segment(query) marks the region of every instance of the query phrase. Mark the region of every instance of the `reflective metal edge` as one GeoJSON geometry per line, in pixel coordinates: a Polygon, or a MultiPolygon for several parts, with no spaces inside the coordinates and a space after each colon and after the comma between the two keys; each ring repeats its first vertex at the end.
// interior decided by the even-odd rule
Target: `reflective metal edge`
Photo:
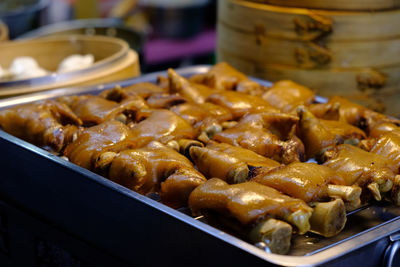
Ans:
{"type": "MultiPolygon", "coordinates": [[[[322,264],[337,260],[341,257],[364,247],[376,241],[386,237],[396,232],[400,231],[400,216],[389,221],[334,244],[323,250],[312,255],[307,256],[289,256],[285,255],[269,254],[244,241],[204,223],[142,195],[115,183],[86,169],[80,167],[31,144],[4,132],[0,129],[0,138],[4,139],[51,161],[70,169],[103,186],[113,189],[126,196],[146,204],[210,235],[211,235],[272,264],[288,266],[313,266],[322,264]]],[[[140,82],[154,82],[158,75],[166,75],[166,71],[162,71],[145,75],[136,78],[122,81],[93,87],[65,88],[0,100],[0,109],[34,101],[48,99],[63,95],[72,94],[76,94],[93,93],[119,85],[124,86],[140,82]]],[[[205,72],[211,67],[207,65],[177,69],[177,73],[186,76],[205,72]]],[[[271,86],[270,82],[254,79],[266,86],[271,86]]],[[[325,100],[324,98],[319,98],[321,102],[325,100]]]]}

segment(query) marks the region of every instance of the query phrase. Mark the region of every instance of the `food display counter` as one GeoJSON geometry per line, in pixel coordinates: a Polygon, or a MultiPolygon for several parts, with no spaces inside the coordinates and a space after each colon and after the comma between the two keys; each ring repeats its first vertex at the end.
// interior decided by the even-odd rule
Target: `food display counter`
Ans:
{"type": "MultiPolygon", "coordinates": [[[[291,247],[287,255],[270,254],[259,248],[232,232],[209,225],[206,218],[202,216],[193,216],[187,208],[173,209],[161,203],[156,195],[143,196],[49,152],[17,138],[0,130],[0,163],[2,171],[0,182],[0,249],[0,259],[5,262],[21,263],[25,266],[33,266],[60,261],[70,262],[72,266],[113,266],[184,265],[209,265],[246,264],[256,266],[338,266],[354,264],[361,262],[366,266],[376,266],[380,264],[387,266],[396,266],[398,262],[400,218],[400,210],[388,202],[372,202],[347,213],[347,224],[340,234],[327,238],[311,233],[293,236],[291,247]]],[[[0,100],[0,109],[6,109],[17,105],[69,95],[98,94],[117,85],[122,87],[141,82],[156,82],[159,75],[168,76],[165,72],[144,75],[138,78],[101,86],[83,87],[72,89],[57,89],[14,98],[0,100]]],[[[183,77],[206,73],[210,66],[198,66],[176,70],[183,77]]],[[[263,85],[270,86],[270,83],[254,79],[263,85]]]]}

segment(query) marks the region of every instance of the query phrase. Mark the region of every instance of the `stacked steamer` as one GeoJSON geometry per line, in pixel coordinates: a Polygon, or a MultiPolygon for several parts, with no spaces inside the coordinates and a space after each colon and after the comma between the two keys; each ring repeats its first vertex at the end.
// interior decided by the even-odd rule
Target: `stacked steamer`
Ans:
{"type": "Polygon", "coordinates": [[[273,81],[289,79],[307,86],[313,89],[322,96],[340,95],[379,111],[400,117],[400,45],[400,0],[317,0],[261,0],[257,1],[221,0],[218,4],[218,60],[227,62],[249,75],[273,81]]]}

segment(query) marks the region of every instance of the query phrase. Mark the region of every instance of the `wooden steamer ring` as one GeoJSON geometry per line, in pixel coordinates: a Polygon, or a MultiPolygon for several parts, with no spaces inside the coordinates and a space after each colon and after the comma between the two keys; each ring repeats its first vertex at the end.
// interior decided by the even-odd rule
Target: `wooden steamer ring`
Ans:
{"type": "Polygon", "coordinates": [[[218,61],[226,61],[247,74],[273,81],[284,79],[290,79],[310,87],[323,96],[342,95],[379,110],[386,110],[389,114],[400,116],[400,105],[396,104],[395,100],[400,98],[400,64],[400,10],[391,10],[375,12],[316,10],[297,8],[280,7],[240,0],[219,0],[218,5],[218,61]]]}
{"type": "Polygon", "coordinates": [[[311,8],[315,9],[352,10],[364,11],[379,10],[392,9],[400,7],[400,0],[378,0],[380,1],[372,0],[249,0],[255,2],[273,5],[293,7],[311,8]]]}
{"type": "Polygon", "coordinates": [[[218,47],[234,55],[240,56],[252,61],[259,62],[267,62],[271,64],[280,64],[294,67],[305,68],[335,68],[381,66],[400,64],[400,38],[392,39],[382,39],[371,41],[337,42],[323,42],[301,41],[284,39],[272,38],[265,36],[257,36],[253,33],[239,31],[224,24],[218,24],[218,47]],[[251,53],[246,53],[243,51],[251,51],[251,53]]]}
{"type": "Polygon", "coordinates": [[[241,0],[220,0],[218,3],[218,23],[223,23],[232,28],[254,34],[254,35],[293,40],[308,41],[317,39],[323,37],[325,41],[344,41],[367,40],[374,40],[386,38],[394,38],[400,36],[400,10],[393,10],[373,12],[335,11],[280,7],[262,4],[241,0]]]}

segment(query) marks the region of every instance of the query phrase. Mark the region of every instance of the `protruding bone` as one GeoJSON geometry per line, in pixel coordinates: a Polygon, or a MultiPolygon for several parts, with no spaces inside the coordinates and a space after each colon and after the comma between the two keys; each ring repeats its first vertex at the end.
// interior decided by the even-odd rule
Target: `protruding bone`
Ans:
{"type": "Polygon", "coordinates": [[[235,169],[230,170],[228,174],[228,177],[231,177],[232,183],[236,184],[237,183],[241,183],[246,181],[248,177],[249,171],[247,164],[242,164],[235,169]]]}
{"type": "Polygon", "coordinates": [[[118,153],[108,151],[101,154],[97,157],[95,164],[95,169],[102,170],[106,170],[110,165],[117,154],[118,153]]]}
{"type": "Polygon", "coordinates": [[[222,126],[218,124],[214,123],[210,125],[203,131],[207,134],[207,135],[210,139],[211,138],[217,133],[221,132],[222,130],[222,126]]]}
{"type": "Polygon", "coordinates": [[[168,74],[170,89],[173,92],[178,93],[184,97],[196,103],[201,104],[205,102],[204,98],[197,89],[193,86],[191,84],[188,80],[178,74],[172,69],[168,69],[168,74]]]}
{"type": "Polygon", "coordinates": [[[299,234],[304,234],[310,230],[310,225],[309,220],[311,216],[311,213],[303,211],[304,210],[297,210],[286,217],[285,220],[297,227],[299,234]]]}
{"type": "Polygon", "coordinates": [[[190,158],[190,156],[189,152],[191,147],[193,146],[204,147],[203,143],[200,142],[196,140],[186,139],[180,139],[179,141],[178,139],[179,148],[179,152],[189,158],[190,158]]]}
{"type": "Polygon", "coordinates": [[[210,139],[207,134],[207,133],[203,131],[197,138],[199,140],[204,143],[207,143],[210,139]]]}
{"type": "Polygon", "coordinates": [[[364,139],[359,142],[358,147],[366,151],[371,151],[371,150],[374,145],[376,141],[375,139],[364,139]]]}
{"type": "Polygon", "coordinates": [[[121,113],[120,115],[119,113],[119,115],[115,117],[115,120],[119,121],[124,124],[127,124],[127,120],[128,120],[126,115],[121,113]]]}
{"type": "Polygon", "coordinates": [[[72,138],[72,142],[76,141],[78,137],[78,132],[74,132],[76,133],[73,133],[72,138]]]}
{"type": "Polygon", "coordinates": [[[347,212],[349,212],[354,210],[360,207],[361,205],[361,201],[360,199],[356,199],[356,200],[349,202],[345,202],[346,213],[347,212]]]}
{"type": "Polygon", "coordinates": [[[345,141],[342,143],[351,145],[355,146],[358,146],[360,142],[360,139],[354,138],[352,138],[350,139],[343,140],[345,141]]]}
{"type": "Polygon", "coordinates": [[[350,202],[360,198],[361,193],[362,191],[360,187],[356,186],[351,186],[337,185],[329,184],[328,187],[328,195],[331,197],[339,197],[346,201],[350,202]]]}
{"type": "Polygon", "coordinates": [[[391,190],[393,186],[393,184],[392,180],[388,179],[383,182],[384,183],[379,184],[379,188],[380,192],[384,193],[387,192],[391,190]]]}
{"type": "Polygon", "coordinates": [[[250,231],[249,236],[250,240],[254,243],[262,242],[272,253],[285,254],[289,251],[292,232],[292,228],[289,224],[279,220],[269,218],[259,223],[250,231]]]}
{"type": "Polygon", "coordinates": [[[370,191],[375,199],[375,200],[380,201],[381,201],[382,198],[379,190],[379,185],[375,182],[371,183],[366,187],[370,190],[370,191]]]}
{"type": "Polygon", "coordinates": [[[310,219],[311,231],[315,233],[319,234],[325,237],[329,237],[333,236],[337,234],[344,228],[346,221],[346,211],[344,203],[341,199],[337,199],[332,201],[324,203],[316,203],[314,209],[313,213],[310,219]]]}

